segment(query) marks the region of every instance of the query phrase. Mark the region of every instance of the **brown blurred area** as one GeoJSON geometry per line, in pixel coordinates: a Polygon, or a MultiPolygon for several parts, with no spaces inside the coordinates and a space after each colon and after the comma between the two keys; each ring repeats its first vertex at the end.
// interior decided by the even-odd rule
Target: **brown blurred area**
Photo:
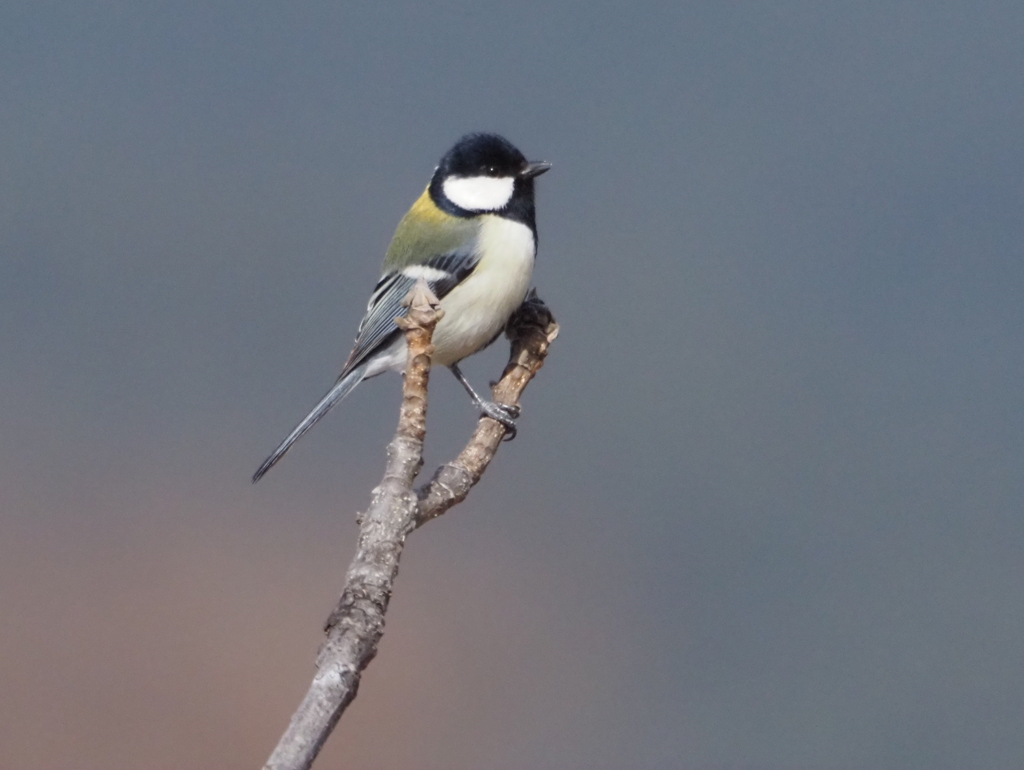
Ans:
{"type": "MultiPolygon", "coordinates": [[[[155,502],[139,498],[139,517],[104,518],[102,512],[82,510],[77,515],[96,524],[71,536],[17,519],[6,520],[0,548],[0,614],[4,619],[0,647],[0,764],[3,768],[154,768],[252,768],[261,766],[311,677],[322,623],[341,584],[356,532],[351,513],[332,523],[250,520],[240,511],[215,510],[200,496],[155,502]]],[[[596,695],[609,681],[590,668],[594,657],[568,650],[595,637],[582,628],[568,629],[554,606],[544,606],[543,572],[496,544],[485,554],[447,553],[441,536],[422,544],[430,559],[415,559],[421,537],[411,538],[381,651],[366,675],[359,696],[332,737],[317,767],[473,767],[516,755],[516,743],[530,743],[566,727],[532,717],[531,704],[541,703],[539,712],[573,714],[574,704],[596,695]]]]}

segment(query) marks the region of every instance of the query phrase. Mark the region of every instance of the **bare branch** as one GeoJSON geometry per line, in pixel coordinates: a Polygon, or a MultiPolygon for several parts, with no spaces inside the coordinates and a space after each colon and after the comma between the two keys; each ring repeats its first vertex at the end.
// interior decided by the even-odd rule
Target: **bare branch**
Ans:
{"type": "Polygon", "coordinates": [[[411,308],[402,322],[409,348],[398,429],[387,449],[386,469],[380,485],[373,491],[370,506],[361,521],[357,552],[349,568],[345,588],[325,627],[327,637],[318,655],[317,672],[308,691],[265,767],[269,770],[292,770],[309,768],[346,706],[356,696],[361,674],[376,653],[405,535],[412,529],[418,502],[410,490],[422,463],[422,445],[425,432],[426,397],[433,329],[440,317],[437,300],[421,280],[406,299],[411,308]]]}
{"type": "MultiPolygon", "coordinates": [[[[345,587],[325,626],[326,638],[317,657],[317,673],[282,738],[265,765],[265,770],[308,770],[342,714],[357,692],[362,672],[375,656],[406,536],[427,521],[438,516],[466,497],[470,488],[479,480],[504,436],[506,428],[490,418],[482,418],[468,444],[455,461],[439,468],[432,481],[414,493],[411,487],[421,467],[433,329],[443,313],[426,284],[421,279],[407,297],[408,313],[396,322],[405,332],[409,348],[398,429],[387,449],[387,465],[381,484],[373,491],[369,509],[361,519],[357,552],[348,570],[345,587]]],[[[508,324],[507,332],[512,344],[510,360],[500,381],[493,388],[494,399],[500,403],[515,404],[530,380],[540,368],[559,327],[533,291],[508,324]]]]}
{"type": "MultiPolygon", "coordinates": [[[[530,294],[510,320],[506,330],[511,346],[509,361],[499,382],[494,385],[492,392],[494,401],[508,405],[518,405],[522,393],[544,363],[550,345],[557,336],[559,327],[547,307],[532,289],[530,294]]],[[[416,523],[417,527],[438,516],[465,499],[470,489],[479,481],[507,431],[502,424],[490,418],[482,417],[471,439],[455,460],[438,468],[430,482],[420,487],[417,492],[420,502],[416,523]]]]}

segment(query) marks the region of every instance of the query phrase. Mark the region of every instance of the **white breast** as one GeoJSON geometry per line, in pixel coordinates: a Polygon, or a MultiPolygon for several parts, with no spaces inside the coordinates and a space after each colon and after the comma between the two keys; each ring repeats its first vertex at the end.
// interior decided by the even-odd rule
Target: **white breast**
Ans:
{"type": "Polygon", "coordinates": [[[530,286],[536,246],[532,231],[526,225],[493,215],[484,215],[478,240],[481,259],[469,277],[449,293],[440,303],[446,314],[436,328],[433,340],[435,348],[434,364],[446,366],[455,363],[485,346],[500,332],[511,315],[523,301],[530,286]]]}

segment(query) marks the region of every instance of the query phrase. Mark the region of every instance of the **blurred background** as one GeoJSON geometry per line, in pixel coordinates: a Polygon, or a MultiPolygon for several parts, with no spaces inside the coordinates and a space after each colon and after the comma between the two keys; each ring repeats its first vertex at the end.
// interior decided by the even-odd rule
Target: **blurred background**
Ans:
{"type": "MultiPolygon", "coordinates": [[[[397,416],[398,376],[364,384],[256,487],[251,472],[336,378],[393,229],[446,149],[467,130],[496,130],[555,169],[539,181],[537,286],[563,327],[548,364],[526,393],[518,440],[505,446],[467,502],[410,538],[380,653],[316,767],[365,769],[1004,768],[1024,766],[1024,294],[1024,6],[1020,2],[496,3],[5,2],[0,21],[0,766],[11,769],[259,768],[310,680],[322,623],[335,600],[397,416]]],[[[433,380],[426,472],[460,448],[476,418],[453,377],[433,380]]],[[[466,366],[478,385],[498,375],[507,350],[502,342],[466,366]]]]}

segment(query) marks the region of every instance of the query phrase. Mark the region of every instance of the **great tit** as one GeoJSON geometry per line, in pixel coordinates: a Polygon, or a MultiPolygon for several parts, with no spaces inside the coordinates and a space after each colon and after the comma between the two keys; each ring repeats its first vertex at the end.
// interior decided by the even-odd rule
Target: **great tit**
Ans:
{"type": "Polygon", "coordinates": [[[533,180],[552,166],[546,162],[531,162],[507,140],[494,134],[479,133],[463,136],[442,158],[427,187],[398,225],[384,259],[382,274],[371,295],[351,352],[334,386],[268,457],[252,477],[255,484],[294,443],[363,380],[390,370],[403,371],[407,354],[405,338],[394,322],[404,311],[401,303],[419,278],[425,279],[445,312],[433,333],[433,364],[448,367],[470,395],[476,409],[503,424],[513,436],[518,409],[487,401],[478,396],[458,367],[460,361],[486,347],[499,336],[513,312],[522,304],[530,285],[537,244],[533,180]]]}

